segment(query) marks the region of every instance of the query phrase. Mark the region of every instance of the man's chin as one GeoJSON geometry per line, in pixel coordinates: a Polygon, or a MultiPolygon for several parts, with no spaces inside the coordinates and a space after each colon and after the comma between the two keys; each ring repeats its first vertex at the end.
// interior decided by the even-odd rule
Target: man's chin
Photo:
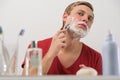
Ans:
{"type": "Polygon", "coordinates": [[[81,35],[76,33],[73,33],[73,39],[76,40],[81,40],[79,39],[84,37],[83,35],[81,38],[81,35]]]}
{"type": "Polygon", "coordinates": [[[87,34],[89,32],[82,29],[78,30],[74,29],[69,30],[73,33],[73,38],[76,40],[82,38],[84,38],[87,34]]]}
{"type": "Polygon", "coordinates": [[[87,34],[85,31],[84,33],[78,32],[74,32],[73,35],[73,37],[79,39],[77,38],[81,39],[79,38],[84,38],[87,34]]]}

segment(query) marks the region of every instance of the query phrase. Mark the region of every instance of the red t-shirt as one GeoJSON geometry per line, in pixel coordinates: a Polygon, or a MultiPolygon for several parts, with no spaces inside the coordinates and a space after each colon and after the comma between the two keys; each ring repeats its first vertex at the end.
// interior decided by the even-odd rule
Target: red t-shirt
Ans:
{"type": "MultiPolygon", "coordinates": [[[[102,75],[102,59],[101,54],[96,51],[93,49],[89,47],[83,43],[83,45],[81,53],[77,60],[74,62],[75,63],[70,66],[71,67],[66,68],[62,65],[57,56],[55,58],[53,61],[51,66],[48,72],[48,74],[63,74],[61,75],[65,74],[69,74],[73,75],[77,73],[76,72],[80,69],[79,65],[82,64],[87,65],[85,66],[91,67],[97,70],[98,74],[98,75],[102,75]]],[[[49,38],[38,42],[38,47],[41,48],[42,48],[43,53],[43,57],[44,57],[48,50],[50,46],[52,39],[53,38],[49,38]]],[[[23,67],[25,62],[24,60],[23,67]]]]}

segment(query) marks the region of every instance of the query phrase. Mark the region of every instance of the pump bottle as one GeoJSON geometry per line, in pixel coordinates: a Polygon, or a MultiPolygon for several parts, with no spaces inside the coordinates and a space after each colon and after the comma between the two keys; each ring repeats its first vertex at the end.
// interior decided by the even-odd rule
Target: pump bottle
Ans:
{"type": "Polygon", "coordinates": [[[36,41],[32,41],[31,43],[31,47],[30,48],[29,47],[27,51],[26,64],[26,76],[27,76],[31,75],[29,71],[29,66],[30,66],[35,69],[37,69],[37,73],[33,75],[40,75],[41,77],[42,73],[42,49],[37,47],[37,45],[36,41]]]}

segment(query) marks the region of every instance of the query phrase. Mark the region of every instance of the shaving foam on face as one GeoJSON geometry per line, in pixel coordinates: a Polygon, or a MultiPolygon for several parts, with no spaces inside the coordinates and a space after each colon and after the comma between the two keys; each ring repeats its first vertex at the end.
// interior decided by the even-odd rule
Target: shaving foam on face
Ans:
{"type": "Polygon", "coordinates": [[[75,23],[71,24],[70,29],[73,33],[73,37],[76,38],[77,37],[82,38],[86,36],[89,31],[89,29],[86,23],[84,22],[79,21],[77,22],[73,22],[75,23]],[[85,29],[81,28],[77,29],[77,27],[75,26],[82,24],[86,26],[85,29]]]}
{"type": "Polygon", "coordinates": [[[69,25],[69,29],[73,34],[73,38],[75,39],[79,39],[85,37],[89,31],[89,29],[88,25],[84,22],[74,18],[75,17],[69,16],[67,18],[66,25],[69,25]],[[83,25],[83,29],[82,27],[80,28],[78,28],[76,27],[80,25],[83,25]]]}

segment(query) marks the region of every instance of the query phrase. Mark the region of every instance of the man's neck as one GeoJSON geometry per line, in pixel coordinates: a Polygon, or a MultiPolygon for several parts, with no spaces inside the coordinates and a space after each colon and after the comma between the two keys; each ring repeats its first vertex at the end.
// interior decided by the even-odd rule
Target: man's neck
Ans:
{"type": "Polygon", "coordinates": [[[63,51],[66,52],[74,53],[78,53],[82,47],[82,43],[78,41],[72,41],[71,43],[66,46],[68,47],[63,48],[63,51]]]}

